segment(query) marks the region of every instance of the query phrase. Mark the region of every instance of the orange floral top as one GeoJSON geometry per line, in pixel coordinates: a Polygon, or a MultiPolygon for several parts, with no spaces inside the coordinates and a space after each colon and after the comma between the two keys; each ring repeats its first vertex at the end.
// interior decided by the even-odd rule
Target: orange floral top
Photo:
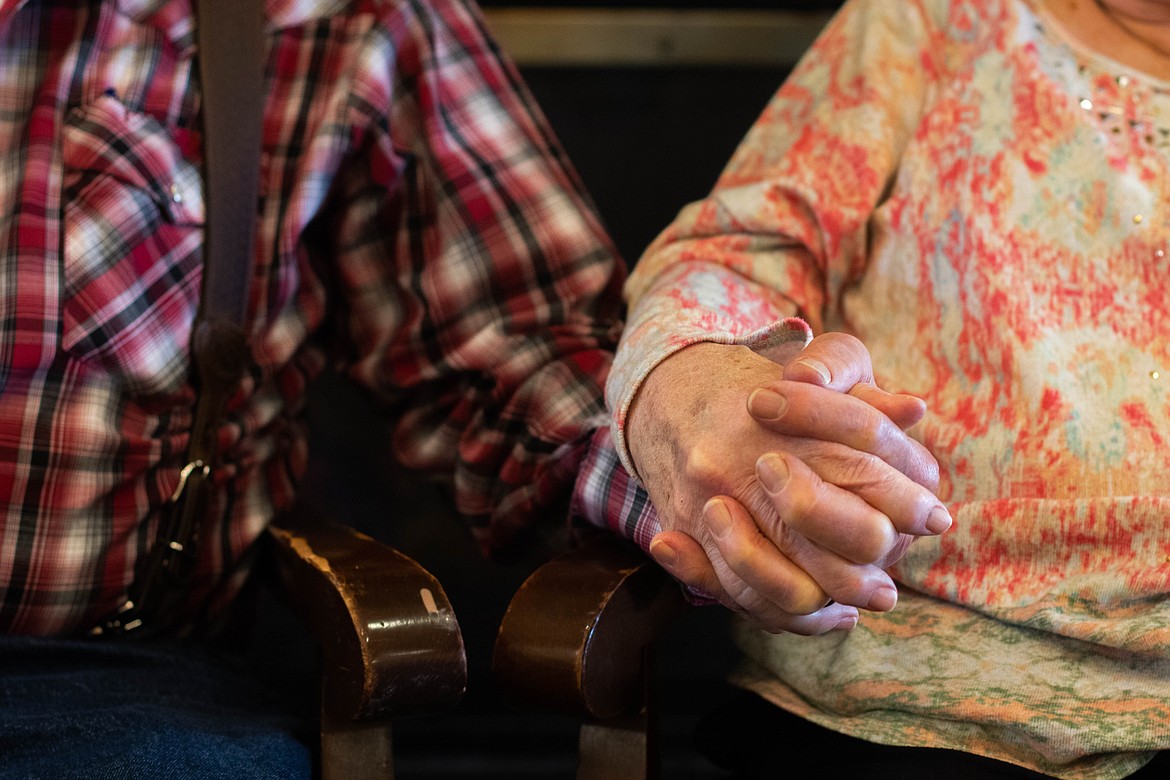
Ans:
{"type": "Polygon", "coordinates": [[[784,707],[831,728],[877,742],[962,749],[1067,778],[1118,778],[1170,746],[1170,324],[1166,288],[1170,278],[1170,85],[1080,48],[1034,0],[860,0],[847,3],[754,125],[709,197],[685,208],[640,261],[629,281],[630,323],[608,390],[617,445],[628,466],[623,435],[625,412],[640,381],[659,360],[688,343],[706,339],[766,347],[800,334],[782,320],[797,313],[816,330],[848,330],[869,345],[880,385],[925,397],[931,411],[914,432],[941,461],[942,494],[957,522],[942,538],[918,541],[893,573],[903,586],[900,605],[890,614],[866,614],[853,632],[810,638],[736,629],[748,660],[736,680],[784,707]]]}

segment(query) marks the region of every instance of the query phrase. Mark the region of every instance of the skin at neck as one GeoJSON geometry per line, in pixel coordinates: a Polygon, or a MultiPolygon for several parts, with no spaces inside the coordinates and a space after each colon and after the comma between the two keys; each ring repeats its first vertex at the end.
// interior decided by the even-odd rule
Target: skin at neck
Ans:
{"type": "Polygon", "coordinates": [[[1101,8],[1096,0],[1043,0],[1043,4],[1050,17],[1084,48],[1090,50],[1159,79],[1170,80],[1170,0],[1100,0],[1107,10],[1101,8]]]}

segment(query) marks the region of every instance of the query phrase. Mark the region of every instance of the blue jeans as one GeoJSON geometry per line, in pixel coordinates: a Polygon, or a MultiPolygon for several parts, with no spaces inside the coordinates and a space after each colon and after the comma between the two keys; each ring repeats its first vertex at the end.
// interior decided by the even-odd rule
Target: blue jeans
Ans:
{"type": "Polygon", "coordinates": [[[132,643],[98,640],[67,640],[0,636],[0,777],[4,780],[134,780],[140,778],[235,780],[243,778],[311,778],[311,754],[304,742],[306,719],[259,680],[242,654],[193,643],[163,642],[132,643]]]}

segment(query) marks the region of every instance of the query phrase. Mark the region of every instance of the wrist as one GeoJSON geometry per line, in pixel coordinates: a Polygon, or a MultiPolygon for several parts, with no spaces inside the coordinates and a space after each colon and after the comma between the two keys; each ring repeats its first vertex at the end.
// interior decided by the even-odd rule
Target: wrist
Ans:
{"type": "Polygon", "coordinates": [[[713,342],[697,342],[667,356],[649,372],[638,388],[632,400],[626,419],[625,435],[631,459],[639,474],[644,475],[651,459],[661,452],[663,443],[677,441],[675,433],[680,421],[697,418],[710,400],[714,366],[725,366],[728,360],[753,360],[757,357],[746,347],[713,342]]]}

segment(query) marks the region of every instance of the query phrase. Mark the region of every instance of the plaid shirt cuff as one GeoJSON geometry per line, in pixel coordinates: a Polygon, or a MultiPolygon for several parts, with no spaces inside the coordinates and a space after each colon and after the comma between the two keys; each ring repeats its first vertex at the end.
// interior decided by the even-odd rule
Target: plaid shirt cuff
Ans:
{"type": "Polygon", "coordinates": [[[623,467],[614,448],[610,428],[604,427],[594,432],[577,478],[572,501],[572,516],[591,525],[608,529],[634,542],[647,552],[651,541],[661,530],[656,511],[650,502],[647,492],[623,467]]]}
{"type": "MultiPolygon", "coordinates": [[[[644,487],[631,476],[622,465],[613,444],[610,428],[600,428],[594,432],[577,478],[571,505],[571,514],[575,521],[610,530],[632,541],[648,553],[650,543],[656,534],[662,530],[655,510],[644,487]]],[[[694,605],[709,605],[719,603],[712,596],[681,583],[685,596],[694,605]]]]}

